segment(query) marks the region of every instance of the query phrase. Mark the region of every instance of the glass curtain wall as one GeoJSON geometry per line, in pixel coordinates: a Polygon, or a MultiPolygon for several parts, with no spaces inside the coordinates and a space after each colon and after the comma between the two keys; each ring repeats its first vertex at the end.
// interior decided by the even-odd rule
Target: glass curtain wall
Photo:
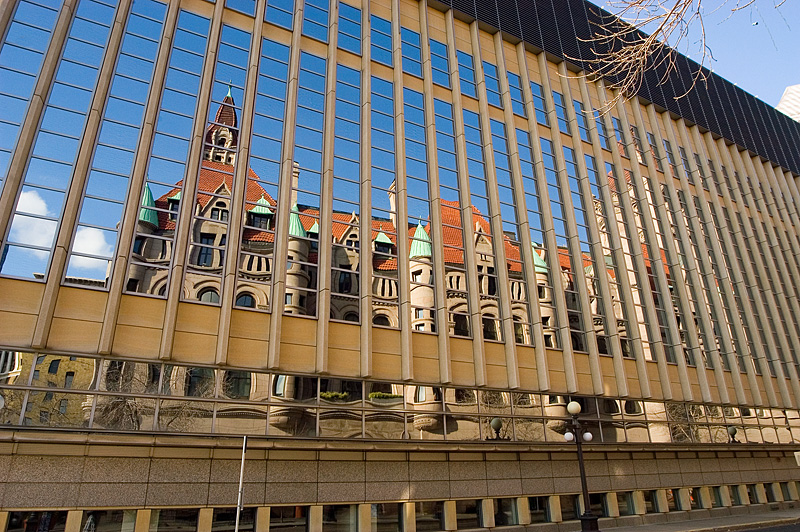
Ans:
{"type": "Polygon", "coordinates": [[[399,290],[397,274],[398,257],[397,252],[397,239],[396,180],[394,113],[393,82],[372,76],[372,109],[371,113],[372,125],[371,137],[372,217],[371,223],[372,227],[369,244],[373,251],[372,277],[373,307],[372,323],[376,325],[395,328],[399,327],[399,290]]]}
{"type": "Polygon", "coordinates": [[[576,283],[576,275],[583,274],[582,260],[578,257],[572,257],[569,250],[566,217],[570,215],[565,211],[562,191],[558,179],[558,172],[553,143],[548,139],[541,137],[540,143],[548,191],[557,247],[558,281],[562,283],[564,287],[571,343],[573,349],[577,351],[587,351],[587,347],[585,335],[586,330],[581,311],[581,303],[576,283]]]}
{"type": "Polygon", "coordinates": [[[398,234],[410,236],[409,255],[410,281],[410,294],[412,310],[412,325],[415,331],[437,332],[436,307],[433,268],[433,245],[430,232],[431,207],[428,178],[428,167],[426,147],[426,132],[424,120],[424,99],[421,93],[405,87],[403,95],[405,126],[405,155],[408,222],[402,225],[398,224],[398,234]],[[413,223],[416,218],[417,224],[413,223]]]}
{"type": "Polygon", "coordinates": [[[445,265],[448,300],[448,310],[451,323],[449,334],[455,336],[470,337],[470,305],[467,289],[465,246],[464,239],[469,237],[462,227],[461,219],[462,201],[462,192],[459,188],[454,125],[453,105],[442,100],[434,99],[434,106],[439,184],[439,195],[441,199],[441,210],[444,256],[443,260],[445,265]]]}
{"type": "Polygon", "coordinates": [[[339,64],[337,68],[334,138],[333,198],[333,245],[331,279],[332,300],[331,305],[331,319],[353,322],[360,322],[360,286],[359,277],[361,272],[359,222],[361,216],[360,195],[361,166],[360,161],[361,134],[360,117],[361,87],[361,72],[339,64]]]}
{"type": "MultiPolygon", "coordinates": [[[[115,3],[103,0],[81,0],[78,4],[59,62],[22,180],[22,184],[5,239],[0,261],[0,274],[29,279],[46,279],[67,194],[71,187],[76,158],[82,141],[86,119],[91,106],[116,9],[115,3]]],[[[42,16],[42,21],[49,20],[46,11],[42,16]]],[[[5,45],[6,55],[14,49],[5,45]]],[[[27,6],[22,6],[24,19],[27,6]]],[[[21,116],[11,122],[21,122],[21,116]]]]}
{"type": "Polygon", "coordinates": [[[300,72],[298,78],[298,106],[296,112],[296,126],[294,144],[294,152],[288,234],[288,259],[286,267],[286,290],[283,311],[287,314],[317,316],[317,306],[320,201],[321,197],[323,133],[325,109],[326,59],[307,52],[300,52],[300,72]]]}
{"type": "Polygon", "coordinates": [[[488,187],[483,149],[484,145],[480,117],[477,113],[464,108],[465,137],[470,185],[470,196],[472,207],[473,238],[475,243],[476,262],[481,303],[483,334],[485,340],[502,340],[501,316],[500,311],[497,275],[496,248],[498,241],[492,230],[489,219],[493,214],[490,210],[488,196],[488,187]]]}
{"type": "MultiPolygon", "coordinates": [[[[650,347],[651,342],[659,338],[656,325],[649,322],[644,306],[644,296],[643,291],[647,289],[647,285],[643,283],[635,262],[635,256],[639,251],[633,246],[641,246],[640,236],[636,224],[632,221],[633,215],[628,210],[622,196],[627,195],[630,185],[627,180],[630,174],[626,170],[624,174],[627,181],[621,182],[615,166],[610,163],[605,163],[614,215],[613,219],[618,229],[625,261],[625,266],[622,270],[622,275],[627,275],[631,288],[631,304],[638,323],[631,325],[638,330],[638,335],[641,340],[645,358],[651,361],[655,358],[650,347]]],[[[669,338],[666,329],[666,316],[659,315],[659,325],[663,325],[663,340],[669,338]]],[[[658,304],[656,306],[658,315],[658,304]]]]}
{"type": "Polygon", "coordinates": [[[282,142],[286,112],[285,107],[290,51],[288,46],[268,39],[262,39],[257,90],[254,103],[253,127],[244,208],[245,214],[238,265],[236,307],[272,310],[271,287],[273,271],[276,221],[280,218],[279,195],[279,184],[281,172],[282,142]]]}
{"type": "Polygon", "coordinates": [[[0,94],[0,162],[0,193],[2,191],[14,147],[28,107],[45,54],[49,45],[62,3],[62,0],[32,1],[22,0],[17,4],[0,51],[3,61],[0,67],[0,78],[4,79],[0,94]]]}
{"type": "Polygon", "coordinates": [[[66,269],[66,282],[85,285],[87,279],[94,281],[107,288],[113,269],[113,260],[130,180],[133,170],[149,89],[166,13],[166,5],[152,0],[143,0],[132,4],[111,87],[87,179],[66,269]]]}
{"type": "Polygon", "coordinates": [[[541,322],[544,332],[544,346],[554,348],[560,345],[555,303],[553,299],[553,262],[547,255],[544,244],[545,232],[541,207],[540,188],[540,180],[536,173],[534,163],[534,154],[529,132],[517,128],[516,133],[521,169],[521,173],[531,240],[533,249],[533,266],[540,309],[541,322]]]}
{"type": "Polygon", "coordinates": [[[251,41],[251,34],[228,25],[223,25],[215,68],[203,148],[203,163],[200,168],[196,189],[191,195],[193,205],[197,206],[193,211],[192,218],[182,223],[189,223],[190,245],[188,251],[187,267],[184,276],[183,297],[211,304],[219,304],[228,242],[230,203],[235,184],[236,171],[239,164],[239,123],[246,82],[248,59],[251,41]]]}
{"type": "Polygon", "coordinates": [[[510,284],[511,308],[516,343],[530,345],[533,341],[531,334],[531,324],[526,266],[521,250],[521,239],[518,212],[522,211],[523,218],[525,211],[517,208],[518,193],[512,184],[511,161],[505,125],[498,120],[490,120],[490,124],[500,207],[500,215],[503,227],[503,241],[510,284]]]}
{"type": "Polygon", "coordinates": [[[125,290],[131,292],[166,298],[176,254],[175,244],[176,229],[180,215],[180,203],[184,190],[192,132],[194,128],[200,81],[206,51],[210,20],[182,9],[179,15],[156,123],[146,174],[145,186],[141,199],[136,233],[132,247],[125,290]]]}

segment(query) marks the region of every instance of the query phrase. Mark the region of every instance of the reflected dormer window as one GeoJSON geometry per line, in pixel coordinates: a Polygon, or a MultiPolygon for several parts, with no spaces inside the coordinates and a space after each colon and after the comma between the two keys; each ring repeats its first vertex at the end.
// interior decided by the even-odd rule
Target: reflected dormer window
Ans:
{"type": "Polygon", "coordinates": [[[270,217],[264,214],[259,214],[249,213],[249,225],[256,228],[263,229],[269,229],[269,225],[270,217]]]}
{"type": "Polygon", "coordinates": [[[216,220],[227,222],[229,218],[229,212],[225,206],[224,202],[217,202],[215,207],[211,208],[210,218],[216,220]]]}

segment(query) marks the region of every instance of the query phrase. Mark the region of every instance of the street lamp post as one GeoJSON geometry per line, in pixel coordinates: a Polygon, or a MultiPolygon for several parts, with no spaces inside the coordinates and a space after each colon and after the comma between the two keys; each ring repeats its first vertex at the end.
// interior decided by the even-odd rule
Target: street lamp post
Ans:
{"type": "Polygon", "coordinates": [[[586,476],[582,447],[583,442],[590,442],[592,439],[592,435],[589,431],[585,431],[582,427],[578,418],[581,411],[581,407],[579,403],[575,401],[571,401],[567,406],[567,410],[572,418],[572,432],[566,432],[564,437],[567,442],[575,441],[577,448],[584,512],[579,518],[581,522],[581,532],[590,532],[599,531],[598,522],[598,517],[591,512],[589,495],[586,476]]]}
{"type": "Polygon", "coordinates": [[[486,439],[487,441],[494,440],[510,440],[509,436],[502,437],[500,433],[503,427],[503,420],[498,417],[494,417],[490,422],[489,427],[494,431],[495,435],[493,436],[487,435],[486,439]]]}

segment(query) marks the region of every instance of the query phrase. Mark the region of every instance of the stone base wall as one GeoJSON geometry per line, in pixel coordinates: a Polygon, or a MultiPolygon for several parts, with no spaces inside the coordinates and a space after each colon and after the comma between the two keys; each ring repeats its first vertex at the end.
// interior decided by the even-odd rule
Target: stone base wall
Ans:
{"type": "MultiPolygon", "coordinates": [[[[331,443],[257,440],[249,442],[244,477],[244,505],[253,506],[351,504],[507,498],[516,500],[521,525],[531,524],[526,497],[548,496],[550,521],[561,522],[560,495],[580,493],[577,457],[574,449],[566,445],[527,449],[491,443],[457,447],[443,445],[339,443],[334,449],[331,443]]],[[[137,509],[172,507],[227,507],[236,506],[242,441],[236,439],[73,434],[34,432],[8,432],[0,446],[0,507],[3,511],[112,508],[137,509]]],[[[768,505],[800,505],[797,487],[800,471],[791,449],[725,445],[724,450],[668,449],[648,451],[587,445],[585,454],[589,492],[605,494],[611,519],[618,517],[616,492],[632,492],[634,515],[619,518],[620,523],[641,524],[734,512],[749,512],[768,505]],[[733,506],[729,496],[724,497],[722,507],[713,507],[710,493],[714,486],[732,486],[740,496],[741,506],[733,506]],[[666,489],[678,502],[674,512],[646,513],[643,492],[658,500],[659,506],[666,508],[666,489]],[[698,499],[691,511],[677,511],[690,506],[689,488],[698,499]]]]}

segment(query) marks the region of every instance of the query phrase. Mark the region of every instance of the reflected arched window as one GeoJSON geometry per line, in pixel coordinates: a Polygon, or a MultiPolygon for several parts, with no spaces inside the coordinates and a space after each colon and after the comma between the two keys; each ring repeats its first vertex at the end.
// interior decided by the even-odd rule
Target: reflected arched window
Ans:
{"type": "Polygon", "coordinates": [[[483,325],[483,335],[485,340],[497,340],[497,332],[496,323],[494,319],[488,317],[484,317],[482,321],[483,325]]]}
{"type": "Polygon", "coordinates": [[[586,351],[583,341],[582,335],[577,333],[571,333],[570,337],[573,349],[577,351],[586,351]]]}
{"type": "Polygon", "coordinates": [[[255,298],[251,294],[247,293],[241,293],[237,298],[235,304],[238,307],[255,308],[256,304],[255,298]]]}
{"type": "Polygon", "coordinates": [[[235,399],[250,398],[251,378],[250,372],[244,371],[231,371],[226,371],[223,378],[223,391],[224,395],[230,398],[235,399]]]}
{"type": "Polygon", "coordinates": [[[157,392],[161,374],[161,366],[154,364],[148,364],[147,379],[145,390],[146,393],[152,393],[157,392]]]}
{"type": "Polygon", "coordinates": [[[373,324],[375,325],[388,327],[392,325],[391,324],[387,316],[381,315],[377,315],[373,317],[373,324]]]}
{"type": "Polygon", "coordinates": [[[223,221],[223,222],[228,221],[229,217],[229,211],[227,210],[227,206],[223,201],[219,201],[215,203],[215,206],[211,210],[210,217],[211,219],[223,221]]]}
{"type": "Polygon", "coordinates": [[[610,415],[615,415],[620,413],[619,405],[617,401],[613,399],[605,399],[602,401],[603,409],[604,413],[610,415]]]}
{"type": "Polygon", "coordinates": [[[553,405],[564,405],[568,402],[567,401],[565,397],[560,395],[549,395],[548,398],[548,404],[553,405]]]}
{"type": "Polygon", "coordinates": [[[286,385],[287,377],[286,375],[275,375],[273,383],[273,388],[272,395],[276,397],[285,397],[285,389],[286,385]]]}
{"type": "Polygon", "coordinates": [[[457,336],[469,336],[468,316],[461,314],[452,314],[454,326],[454,330],[453,334],[457,336]]]}
{"type": "Polygon", "coordinates": [[[515,342],[519,344],[525,344],[525,330],[521,322],[514,320],[514,326],[515,342]]]}
{"type": "Polygon", "coordinates": [[[212,303],[219,303],[220,299],[219,294],[215,289],[203,289],[198,295],[198,300],[203,302],[212,303]]]}
{"type": "Polygon", "coordinates": [[[603,354],[608,354],[607,337],[602,335],[597,335],[597,341],[598,353],[603,354]]]}
{"type": "Polygon", "coordinates": [[[352,322],[357,323],[359,320],[358,314],[354,312],[349,312],[344,315],[344,321],[352,322]]]}
{"type": "Polygon", "coordinates": [[[345,271],[340,271],[339,276],[338,283],[339,293],[347,294],[351,293],[353,285],[352,281],[352,277],[350,273],[345,271]]]}
{"type": "Polygon", "coordinates": [[[625,414],[632,415],[639,415],[643,413],[641,402],[637,401],[627,400],[625,403],[624,408],[625,414]]]}
{"type": "Polygon", "coordinates": [[[214,390],[214,371],[208,368],[187,368],[185,382],[185,395],[198,397],[203,396],[210,396],[214,390]]]}

